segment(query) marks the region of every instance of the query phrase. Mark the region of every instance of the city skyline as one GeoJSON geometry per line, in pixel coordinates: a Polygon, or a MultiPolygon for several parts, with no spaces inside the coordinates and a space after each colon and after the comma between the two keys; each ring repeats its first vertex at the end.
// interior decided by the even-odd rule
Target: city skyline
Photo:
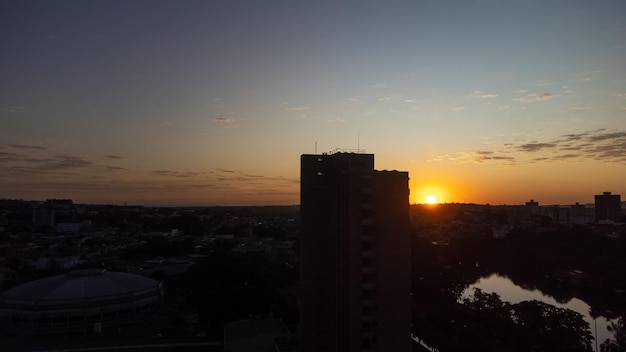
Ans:
{"type": "Polygon", "coordinates": [[[457,3],[419,0],[364,4],[356,1],[303,3],[235,1],[225,2],[186,1],[179,3],[163,1],[104,2],[92,1],[6,1],[0,4],[0,75],[0,197],[33,200],[68,197],[79,203],[162,205],[240,205],[299,204],[299,155],[328,152],[336,148],[361,149],[377,155],[375,169],[409,171],[410,203],[426,203],[428,195],[443,203],[521,204],[532,198],[542,204],[592,203],[597,193],[626,194],[626,59],[626,2],[538,1],[517,2],[480,0],[457,3]]]}

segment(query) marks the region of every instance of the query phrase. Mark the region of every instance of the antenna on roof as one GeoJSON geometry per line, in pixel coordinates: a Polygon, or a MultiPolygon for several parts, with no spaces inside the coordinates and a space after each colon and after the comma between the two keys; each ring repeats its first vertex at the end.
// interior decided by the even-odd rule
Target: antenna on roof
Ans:
{"type": "Polygon", "coordinates": [[[357,130],[357,151],[361,150],[360,149],[360,130],[357,130]]]}
{"type": "Polygon", "coordinates": [[[315,141],[315,154],[317,154],[317,141],[315,141]]]}

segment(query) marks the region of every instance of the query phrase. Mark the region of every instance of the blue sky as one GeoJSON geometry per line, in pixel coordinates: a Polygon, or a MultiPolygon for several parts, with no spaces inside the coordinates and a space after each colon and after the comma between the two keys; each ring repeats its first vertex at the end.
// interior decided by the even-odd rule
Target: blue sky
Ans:
{"type": "Polygon", "coordinates": [[[431,193],[443,201],[520,204],[531,197],[543,203],[589,202],[602,190],[625,194],[626,148],[626,4],[622,1],[417,1],[5,1],[0,4],[0,167],[0,197],[29,199],[70,198],[80,202],[183,205],[242,204],[297,204],[299,200],[299,154],[343,148],[361,148],[376,155],[376,168],[410,171],[412,202],[421,202],[431,193]]]}

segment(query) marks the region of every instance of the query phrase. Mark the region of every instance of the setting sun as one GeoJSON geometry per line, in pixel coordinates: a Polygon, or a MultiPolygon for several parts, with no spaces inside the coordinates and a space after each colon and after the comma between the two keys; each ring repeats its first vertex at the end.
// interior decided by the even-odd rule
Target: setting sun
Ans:
{"type": "Polygon", "coordinates": [[[433,195],[430,195],[426,197],[426,203],[431,204],[433,204],[437,203],[437,197],[433,195]]]}

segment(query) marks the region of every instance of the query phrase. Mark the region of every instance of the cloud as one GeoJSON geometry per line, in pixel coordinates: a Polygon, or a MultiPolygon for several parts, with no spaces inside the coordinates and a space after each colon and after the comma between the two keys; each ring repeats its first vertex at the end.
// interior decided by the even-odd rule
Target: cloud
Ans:
{"type": "Polygon", "coordinates": [[[226,117],[217,117],[213,119],[214,122],[221,123],[230,123],[236,121],[232,118],[226,117]]]}
{"type": "Polygon", "coordinates": [[[539,86],[550,86],[556,84],[555,82],[544,81],[542,80],[538,80],[537,82],[536,80],[536,85],[539,86]]]}
{"type": "Polygon", "coordinates": [[[476,159],[483,161],[490,160],[499,160],[510,161],[514,161],[515,159],[514,157],[504,156],[480,156],[476,159]]]}
{"type": "Polygon", "coordinates": [[[25,111],[26,110],[25,107],[19,106],[10,106],[8,107],[0,107],[0,110],[11,113],[21,113],[25,111]]]}
{"type": "Polygon", "coordinates": [[[377,100],[383,102],[393,100],[391,99],[393,98],[389,97],[384,96],[386,97],[381,97],[377,98],[377,100]]]}
{"type": "Polygon", "coordinates": [[[462,111],[466,108],[462,106],[460,106],[452,108],[452,111],[459,112],[457,111],[462,111]]]}
{"type": "MultiPolygon", "coordinates": [[[[206,195],[215,201],[236,203],[254,201],[260,194],[285,195],[276,199],[297,199],[299,179],[276,175],[264,175],[253,172],[244,172],[222,168],[216,168],[209,170],[181,170],[164,168],[147,171],[136,170],[132,173],[122,166],[96,163],[85,156],[51,152],[42,146],[17,144],[0,146],[0,181],[12,185],[7,196],[12,196],[19,190],[29,190],[21,197],[33,197],[28,194],[65,194],[69,197],[90,196],[99,192],[105,199],[134,199],[140,203],[157,201],[154,195],[159,194],[158,201],[176,205],[182,199],[206,195]],[[140,194],[143,199],[135,198],[140,194]]],[[[121,158],[118,154],[98,155],[101,161],[115,162],[121,158]]]]}
{"type": "Polygon", "coordinates": [[[548,100],[553,98],[553,95],[550,93],[543,93],[537,97],[537,100],[548,100]]]}
{"type": "Polygon", "coordinates": [[[407,103],[415,103],[416,101],[416,99],[414,98],[410,98],[412,99],[405,99],[404,102],[407,103]]]}
{"type": "Polygon", "coordinates": [[[481,163],[489,162],[493,163],[504,162],[510,165],[528,162],[532,163],[543,162],[571,162],[590,161],[620,163],[626,164],[626,131],[611,129],[598,129],[578,133],[561,135],[555,138],[542,141],[516,141],[499,144],[490,144],[488,148],[481,147],[478,151],[460,152],[460,156],[447,157],[443,159],[465,162],[470,161],[481,163]]]}
{"type": "Polygon", "coordinates": [[[374,89],[386,89],[388,85],[380,83],[377,83],[369,86],[371,87],[369,88],[374,89]]]}
{"type": "Polygon", "coordinates": [[[202,172],[197,172],[187,171],[183,172],[170,170],[156,170],[151,172],[156,175],[161,176],[180,178],[195,178],[207,174],[202,172]]]}
{"type": "Polygon", "coordinates": [[[121,156],[109,154],[98,157],[106,163],[98,163],[85,156],[68,154],[53,154],[54,150],[48,148],[40,145],[18,144],[12,144],[0,149],[0,178],[9,178],[18,179],[22,182],[30,182],[33,180],[50,180],[59,179],[72,180],[78,177],[86,177],[87,174],[90,179],[107,178],[107,172],[117,172],[128,169],[120,166],[107,164],[106,162],[117,161],[123,159],[121,156]]]}
{"type": "Polygon", "coordinates": [[[13,148],[20,149],[31,150],[35,150],[44,151],[48,149],[46,148],[41,146],[33,145],[12,144],[11,144],[10,146],[13,148]]]}
{"type": "Polygon", "coordinates": [[[522,151],[528,151],[533,152],[548,148],[552,148],[556,146],[556,144],[552,143],[528,143],[530,144],[526,144],[518,146],[518,149],[522,151]]]}
{"type": "Polygon", "coordinates": [[[166,176],[170,176],[176,174],[172,171],[166,170],[156,170],[151,173],[153,173],[159,175],[166,176]]]}
{"type": "Polygon", "coordinates": [[[72,156],[59,155],[54,157],[54,159],[40,166],[40,168],[50,170],[61,170],[66,169],[83,168],[95,165],[94,163],[84,158],[72,156]]]}
{"type": "Polygon", "coordinates": [[[499,95],[497,94],[482,94],[477,96],[479,97],[477,98],[484,99],[492,99],[497,97],[499,95]]]}
{"type": "Polygon", "coordinates": [[[295,107],[291,107],[285,108],[285,111],[292,112],[302,112],[311,110],[311,107],[309,106],[293,106],[295,107]]]}
{"type": "Polygon", "coordinates": [[[603,132],[607,130],[601,129],[603,130],[597,130],[598,134],[589,136],[587,136],[587,139],[594,142],[600,141],[611,140],[621,140],[622,138],[626,138],[626,132],[613,132],[605,133],[603,132]]]}
{"type": "Polygon", "coordinates": [[[524,97],[518,98],[513,98],[512,100],[516,102],[530,103],[549,100],[553,98],[553,95],[550,93],[536,94],[538,93],[530,93],[532,94],[528,94],[524,97]]]}

